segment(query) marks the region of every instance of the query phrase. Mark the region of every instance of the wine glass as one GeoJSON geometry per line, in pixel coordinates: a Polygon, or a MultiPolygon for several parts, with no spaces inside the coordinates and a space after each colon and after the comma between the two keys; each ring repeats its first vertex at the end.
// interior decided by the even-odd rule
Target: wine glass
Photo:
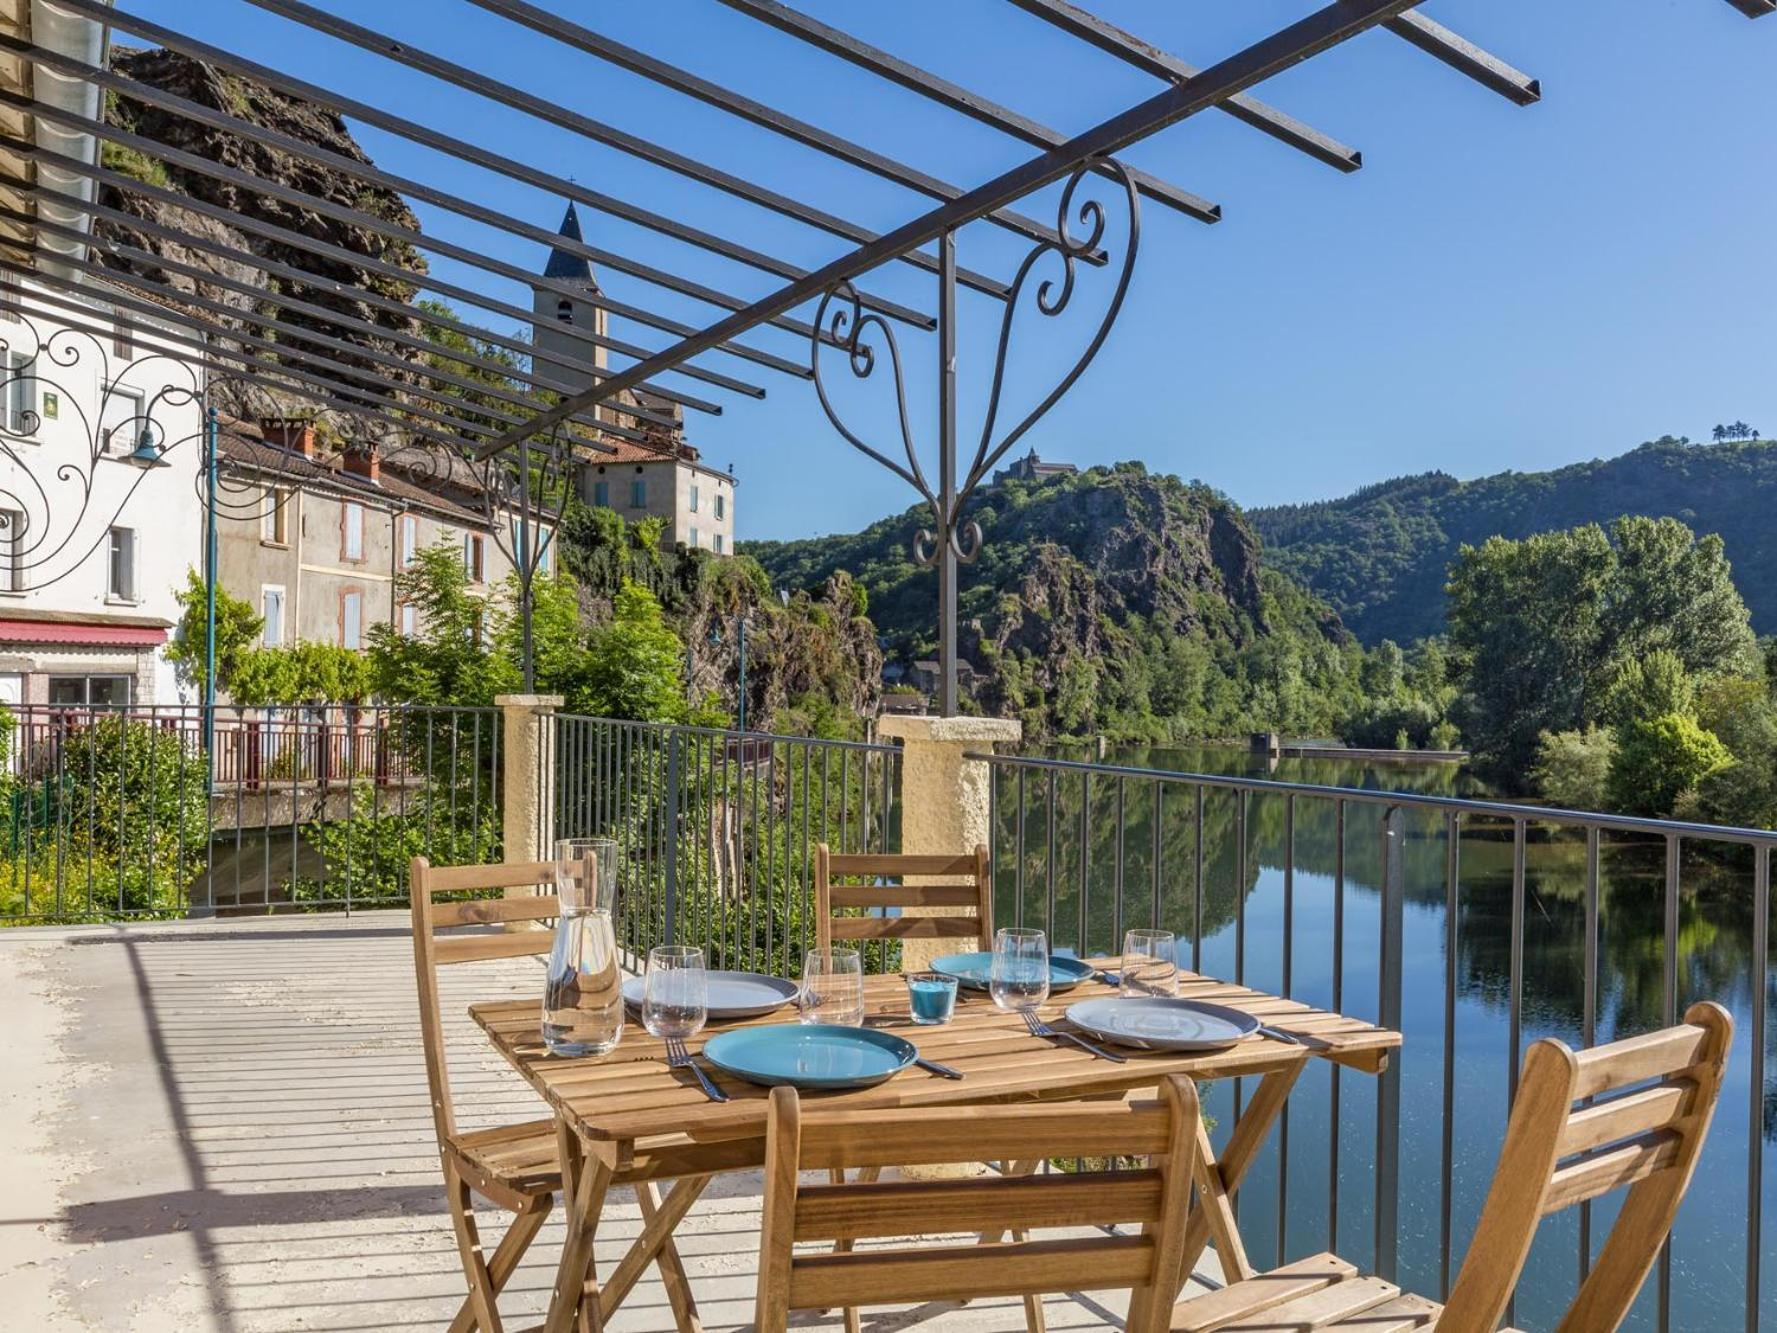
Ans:
{"type": "Polygon", "coordinates": [[[1177,994],[1178,973],[1176,936],[1171,931],[1152,929],[1132,929],[1126,932],[1121,967],[1119,994],[1125,997],[1172,996],[1177,994]]]}
{"type": "Polygon", "coordinates": [[[657,946],[649,952],[645,977],[642,1010],[643,1025],[650,1034],[662,1038],[687,1038],[702,1030],[708,1018],[708,984],[704,953],[697,946],[657,946]]]}
{"type": "Polygon", "coordinates": [[[1041,929],[1008,927],[996,931],[990,975],[989,991],[994,1003],[1004,1011],[1034,1010],[1048,998],[1050,983],[1049,949],[1045,932],[1041,929]]]}
{"type": "Polygon", "coordinates": [[[861,959],[857,949],[839,947],[809,949],[805,956],[800,1004],[800,1022],[862,1026],[865,1013],[861,959]]]}

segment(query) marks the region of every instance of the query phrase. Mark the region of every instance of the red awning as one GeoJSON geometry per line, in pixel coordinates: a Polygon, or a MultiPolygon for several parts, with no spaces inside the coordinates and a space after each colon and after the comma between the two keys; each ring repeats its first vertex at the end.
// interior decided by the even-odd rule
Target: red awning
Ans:
{"type": "Polygon", "coordinates": [[[94,646],[154,647],[166,643],[168,635],[164,628],[94,623],[51,622],[0,618],[0,643],[39,644],[72,644],[94,646]]]}

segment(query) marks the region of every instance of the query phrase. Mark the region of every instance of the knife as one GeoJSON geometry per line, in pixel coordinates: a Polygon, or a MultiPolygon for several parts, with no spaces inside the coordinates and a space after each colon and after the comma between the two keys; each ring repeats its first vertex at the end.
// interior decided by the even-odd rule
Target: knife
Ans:
{"type": "Polygon", "coordinates": [[[917,1066],[942,1077],[954,1080],[961,1080],[965,1077],[963,1073],[951,1067],[916,1056],[915,1062],[917,1066]]]}

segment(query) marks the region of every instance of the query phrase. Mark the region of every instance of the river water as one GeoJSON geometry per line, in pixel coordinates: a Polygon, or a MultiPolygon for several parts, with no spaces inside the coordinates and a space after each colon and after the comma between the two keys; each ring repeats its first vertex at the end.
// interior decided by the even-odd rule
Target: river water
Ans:
{"type": "MultiPolygon", "coordinates": [[[[1060,778],[1052,795],[1043,775],[1002,770],[994,787],[1000,917],[1048,925],[1056,944],[1114,952],[1121,929],[1157,921],[1189,940],[1201,912],[1200,970],[1268,990],[1286,990],[1298,998],[1367,1018],[1377,1017],[1381,814],[1375,806],[1347,805],[1342,858],[1331,801],[1255,793],[1246,808],[1244,864],[1236,798],[1213,790],[1205,797],[1202,905],[1198,902],[1193,791],[1167,785],[1156,816],[1152,781],[1060,778]],[[1335,961],[1335,917],[1343,942],[1335,961]]],[[[1449,911],[1444,817],[1409,811],[1406,829],[1398,1269],[1402,1284],[1435,1296],[1443,1281],[1447,1243],[1453,1278],[1491,1175],[1507,1113],[1509,1072],[1522,1053],[1511,1045],[1513,845],[1509,822],[1466,816],[1459,837],[1454,922],[1449,911]],[[1446,1169],[1452,1223],[1444,1235],[1446,1169]]],[[[1765,1086],[1753,1100],[1749,1040],[1754,995],[1751,858],[1687,848],[1677,906],[1676,993],[1668,998],[1663,850],[1659,842],[1607,835],[1601,844],[1596,1038],[1652,1029],[1699,997],[1720,1001],[1735,1015],[1736,1043],[1709,1144],[1676,1226],[1668,1274],[1671,1329],[1745,1328],[1750,1152],[1764,1164],[1762,1319],[1777,1327],[1777,1049],[1767,1051],[1765,1086]]],[[[1287,1173],[1277,1134],[1242,1189],[1242,1232],[1259,1267],[1335,1244],[1354,1263],[1373,1256],[1378,1081],[1346,1070],[1337,1080],[1337,1209],[1330,1207],[1335,1150],[1333,1069],[1314,1061],[1289,1101],[1287,1173]]],[[[1532,824],[1526,843],[1520,1047],[1547,1035],[1582,1044],[1585,1014],[1585,836],[1532,824]]],[[[1234,748],[1117,750],[1105,762],[1143,768],[1481,799],[1489,794],[1453,765],[1314,758],[1266,760],[1234,748]]],[[[1578,1282],[1582,1218],[1572,1209],[1545,1221],[1514,1311],[1518,1327],[1552,1327],[1578,1282]]],[[[1661,1276],[1656,1269],[1627,1328],[1656,1329],[1661,1276]]],[[[1235,1118],[1235,1089],[1221,1084],[1205,1091],[1222,1135],[1235,1118]]],[[[1618,1195],[1593,1206],[1589,1241],[1595,1254],[1613,1217],[1618,1195]]],[[[1777,1009],[1777,987],[1767,983],[1766,1012],[1777,1009]]]]}

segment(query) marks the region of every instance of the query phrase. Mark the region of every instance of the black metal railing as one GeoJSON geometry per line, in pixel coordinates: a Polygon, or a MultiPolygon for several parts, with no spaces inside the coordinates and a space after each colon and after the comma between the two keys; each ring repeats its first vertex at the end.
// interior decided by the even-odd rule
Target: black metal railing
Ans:
{"type": "MultiPolygon", "coordinates": [[[[1405,1032],[1405,1049],[1380,1080],[1358,1079],[1331,1066],[1303,1078],[1267,1158],[1247,1179],[1242,1226],[1255,1253],[1284,1259],[1339,1245],[1415,1290],[1446,1293],[1489,1178],[1526,1044],[1548,1034],[1584,1046],[1674,1022],[1693,999],[1717,998],[1734,1011],[1737,1027],[1728,1085],[1695,1187],[1628,1328],[1757,1328],[1774,1303],[1761,1284],[1766,1155],[1777,1132],[1777,1092],[1771,1073],[1770,862],[1777,833],[1394,792],[981,754],[992,767],[992,846],[998,919],[1046,926],[1057,944],[1114,954],[1128,926],[1173,928],[1195,969],[1377,1021],[1405,1032]]],[[[1553,1323],[1612,1220],[1603,1203],[1550,1221],[1518,1294],[1513,1322],[1553,1323]]],[[[1240,1106],[1239,1083],[1210,1095],[1211,1112],[1240,1106]]]]}
{"type": "MultiPolygon", "coordinates": [[[[899,844],[899,748],[889,745],[649,724],[562,714],[553,719],[553,744],[544,748],[547,829],[554,838],[610,836],[620,843],[620,943],[635,958],[653,945],[671,942],[702,945],[713,965],[799,975],[801,956],[811,941],[814,851],[820,841],[844,851],[887,851],[899,844]]],[[[893,966],[892,948],[868,950],[867,964],[879,968],[893,966]]]]}
{"type": "Polygon", "coordinates": [[[407,859],[419,853],[454,862],[500,859],[500,718],[496,709],[389,706],[263,709],[171,705],[134,707],[13,705],[0,715],[4,749],[0,781],[0,922],[25,923],[388,905],[406,900],[407,859]]]}

